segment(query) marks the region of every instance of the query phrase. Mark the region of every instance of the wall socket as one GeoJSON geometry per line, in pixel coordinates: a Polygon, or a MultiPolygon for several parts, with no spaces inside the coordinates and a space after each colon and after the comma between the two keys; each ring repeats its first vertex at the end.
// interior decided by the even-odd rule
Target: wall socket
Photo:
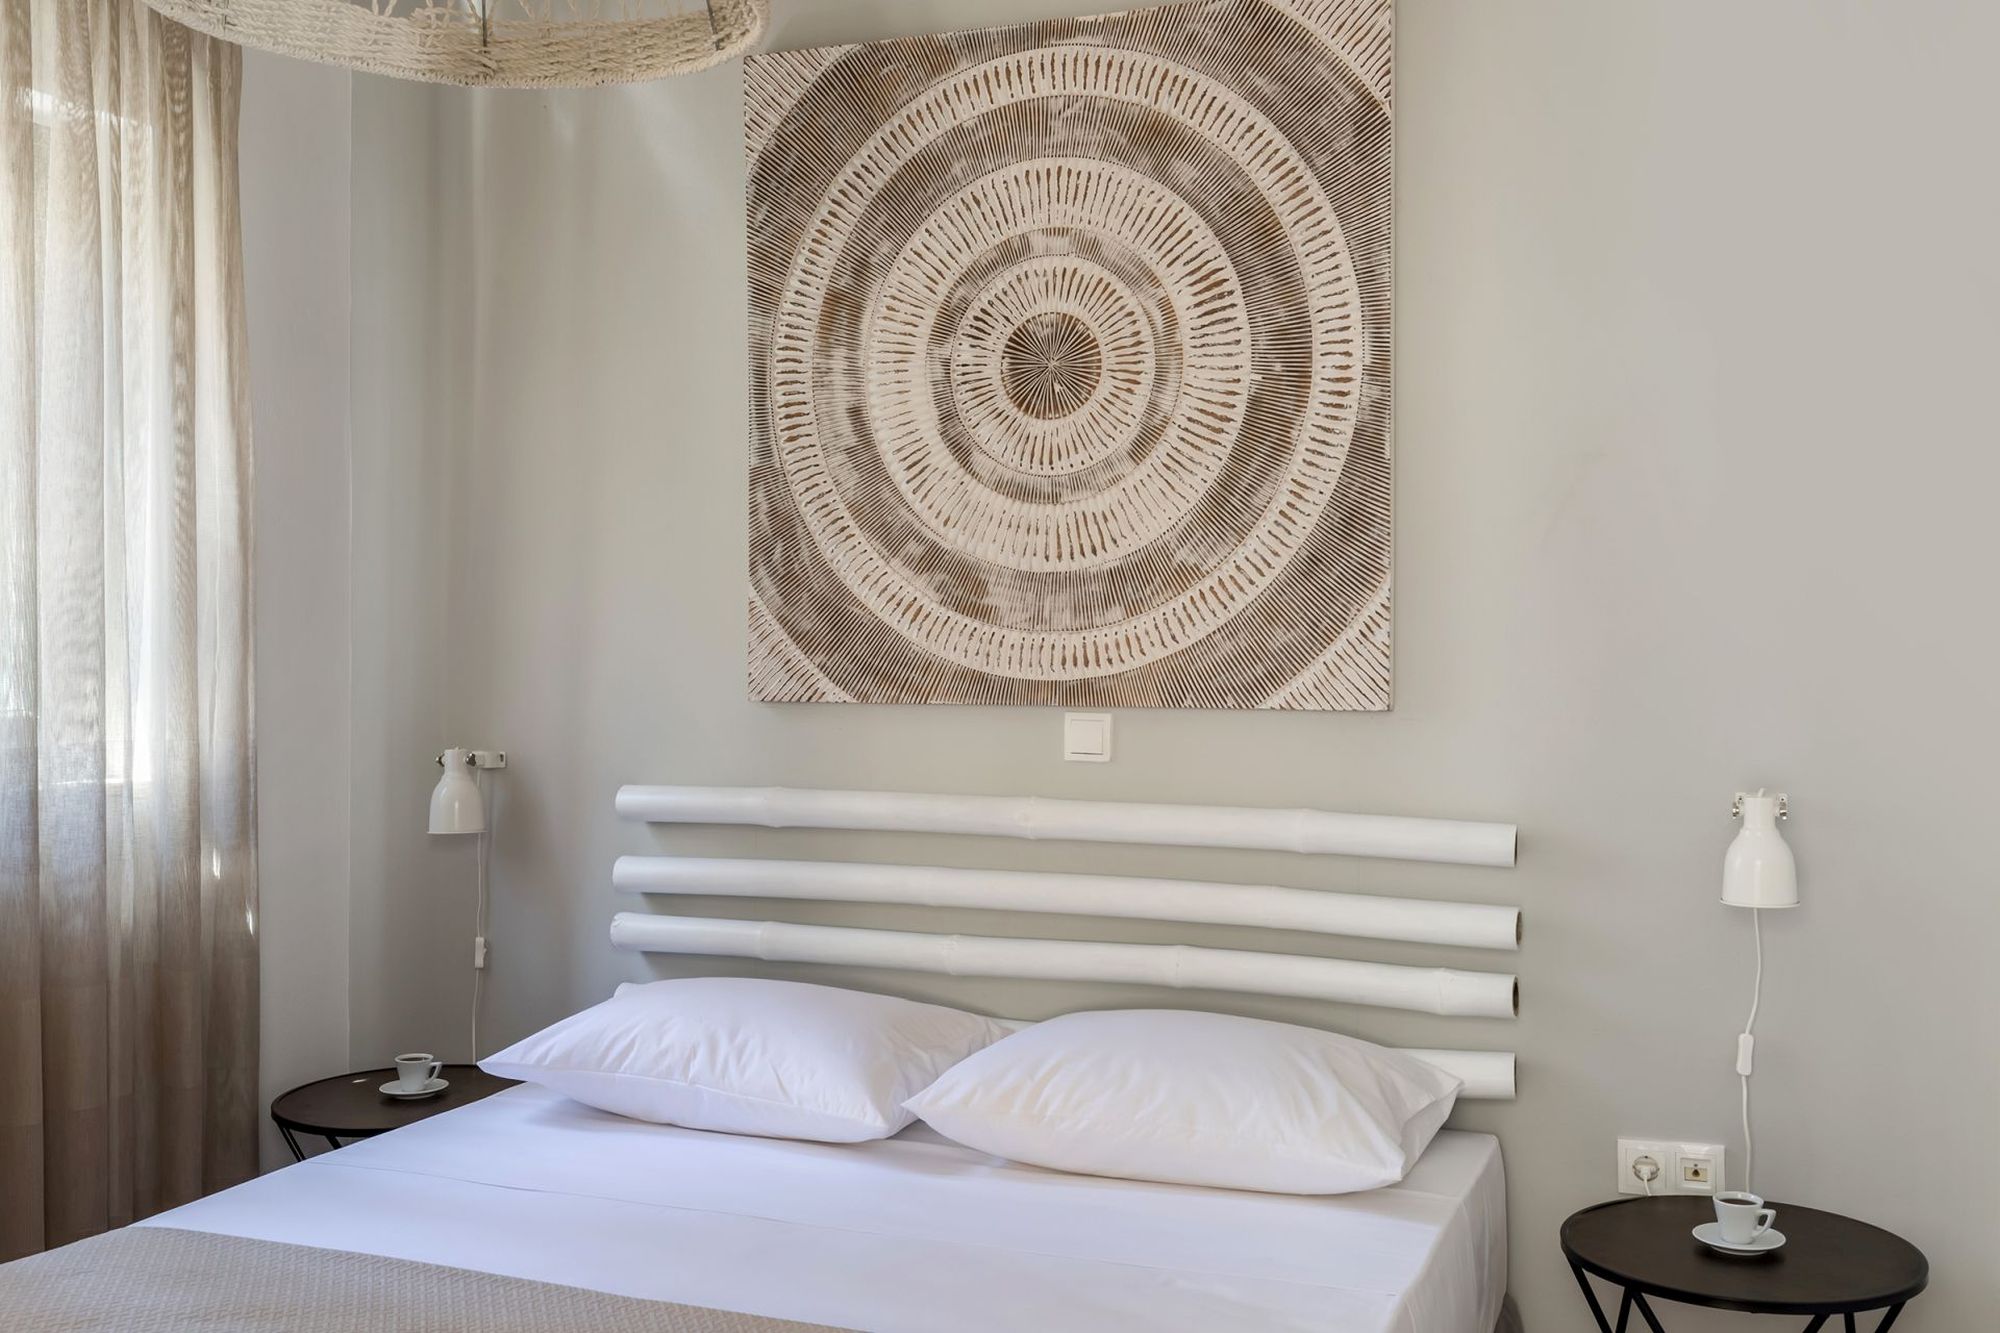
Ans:
{"type": "Polygon", "coordinates": [[[1723,1187],[1726,1149],[1721,1144],[1649,1139],[1619,1139],[1618,1144],[1618,1193],[1636,1195],[1712,1195],[1723,1187]]]}

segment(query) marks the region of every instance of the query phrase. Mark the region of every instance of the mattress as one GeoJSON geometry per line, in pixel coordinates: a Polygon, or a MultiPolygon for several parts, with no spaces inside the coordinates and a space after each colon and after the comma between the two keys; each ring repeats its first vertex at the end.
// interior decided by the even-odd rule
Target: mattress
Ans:
{"type": "Polygon", "coordinates": [[[887,1333],[947,1330],[1222,1329],[1337,1330],[1341,1333],[1489,1333],[1501,1309],[1506,1269],[1504,1180],[1497,1143],[1488,1135],[1442,1132],[1403,1183],[1387,1189],[1339,1197],[1285,1196],[1076,1176],[997,1160],[944,1140],[920,1125],[879,1143],[828,1145],[700,1132],[631,1121],[525,1086],[293,1166],[150,1219],[156,1225],[406,1259],[630,1296],[887,1333]]]}

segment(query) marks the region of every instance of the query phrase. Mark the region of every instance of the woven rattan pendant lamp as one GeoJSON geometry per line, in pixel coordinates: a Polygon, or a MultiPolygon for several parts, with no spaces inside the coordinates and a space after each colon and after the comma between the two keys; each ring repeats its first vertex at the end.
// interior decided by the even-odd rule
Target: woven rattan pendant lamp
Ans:
{"type": "Polygon", "coordinates": [[[761,36],[768,20],[768,0],[144,0],[152,9],[193,29],[230,42],[286,55],[406,79],[478,87],[554,88],[635,82],[704,69],[743,51],[761,36]]]}

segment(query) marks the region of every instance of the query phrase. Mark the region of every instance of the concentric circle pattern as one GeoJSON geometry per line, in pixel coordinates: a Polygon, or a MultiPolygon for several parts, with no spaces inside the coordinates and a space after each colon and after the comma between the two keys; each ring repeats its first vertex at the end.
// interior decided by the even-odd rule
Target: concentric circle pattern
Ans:
{"type": "Polygon", "coordinates": [[[859,46],[753,56],[747,65],[752,334],[751,684],[755,698],[1178,707],[1382,708],[1388,706],[1390,171],[1387,0],[1207,0],[1136,13],[859,46]]]}

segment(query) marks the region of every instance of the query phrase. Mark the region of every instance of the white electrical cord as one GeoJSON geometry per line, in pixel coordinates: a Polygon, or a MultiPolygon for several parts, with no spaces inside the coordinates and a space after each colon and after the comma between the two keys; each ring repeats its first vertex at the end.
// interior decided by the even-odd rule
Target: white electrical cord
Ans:
{"type": "Polygon", "coordinates": [[[1747,1052],[1760,1005],[1764,962],[1761,932],[1761,910],[1752,909],[1756,962],[1752,1004],[1739,1044],[1739,1075],[1741,1087],[1741,1111],[1744,1146],[1743,1190],[1753,1193],[1754,1140],[1752,1131],[1750,1089],[1750,1074],[1747,1068],[1747,1052]]]}
{"type": "MultiPolygon", "coordinates": [[[[488,867],[493,820],[489,812],[487,828],[477,835],[477,881],[475,915],[475,964],[471,1011],[471,1062],[476,1063],[480,1059],[479,1021],[484,975],[487,924],[489,912],[488,867]]],[[[482,804],[490,813],[494,804],[487,798],[483,771],[476,771],[475,780],[481,787],[482,804]]]]}

